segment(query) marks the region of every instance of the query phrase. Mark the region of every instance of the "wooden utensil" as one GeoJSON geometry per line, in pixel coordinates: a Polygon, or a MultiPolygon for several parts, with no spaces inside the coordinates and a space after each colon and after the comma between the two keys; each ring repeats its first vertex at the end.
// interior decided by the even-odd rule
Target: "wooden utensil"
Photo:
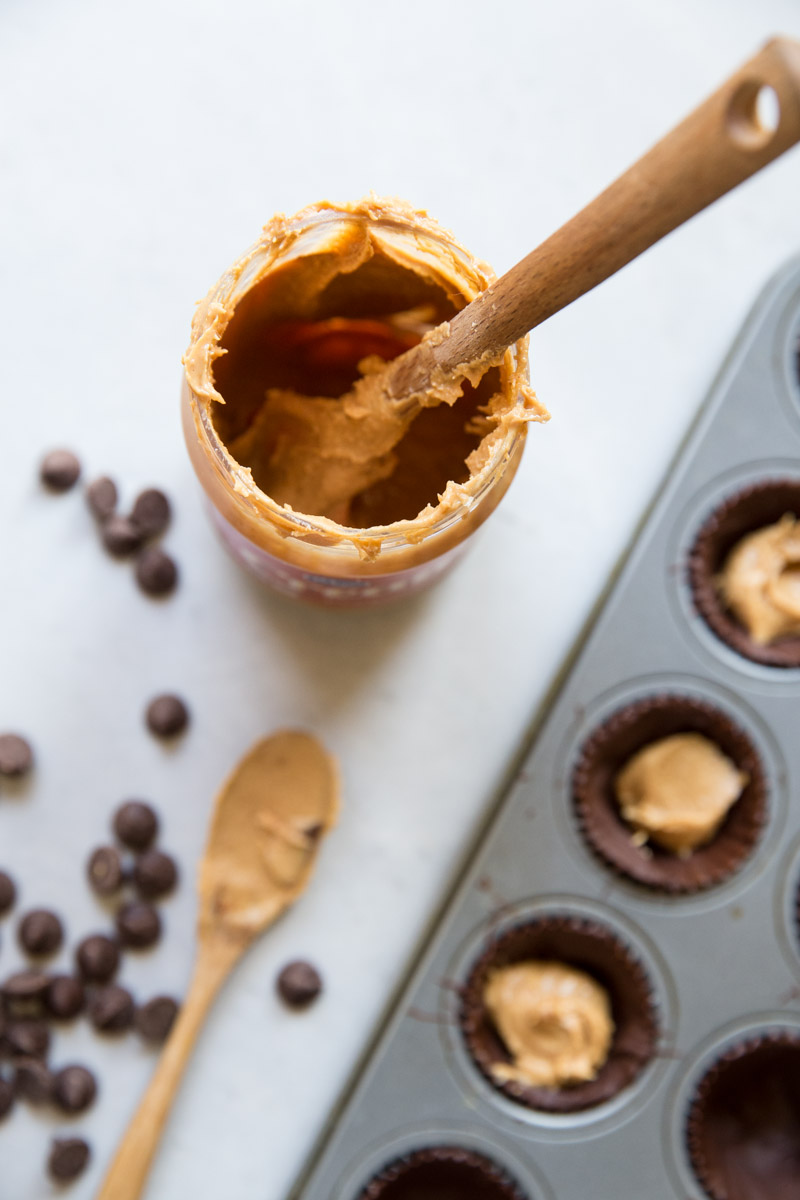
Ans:
{"type": "Polygon", "coordinates": [[[322,838],[334,823],[338,808],[338,779],[334,762],[312,735],[288,730],[257,743],[235,769],[218,795],[199,875],[198,954],[189,991],[148,1088],[113,1161],[96,1200],[137,1200],[143,1187],[173,1099],[196,1038],[218,990],[246,948],[304,891],[322,838]]]}
{"type": "Polygon", "coordinates": [[[393,361],[387,369],[385,395],[397,410],[419,407],[419,397],[428,391],[434,372],[459,373],[462,366],[492,361],[523,335],[602,282],[684,222],[755,173],[800,140],[800,41],[776,36],[702,104],[593,201],[450,320],[448,335],[435,345],[425,341],[393,361]],[[766,98],[777,102],[776,122],[767,124],[760,117],[760,102],[766,98]]]}

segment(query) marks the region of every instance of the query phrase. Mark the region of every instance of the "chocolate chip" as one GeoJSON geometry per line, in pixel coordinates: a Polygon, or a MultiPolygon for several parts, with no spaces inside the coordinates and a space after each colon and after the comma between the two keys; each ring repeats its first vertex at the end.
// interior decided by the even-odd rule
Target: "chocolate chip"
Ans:
{"type": "Polygon", "coordinates": [[[16,897],[16,887],[12,878],[6,873],[0,870],[0,916],[4,915],[13,907],[16,897]]]}
{"type": "Polygon", "coordinates": [[[43,910],[33,910],[22,917],[18,932],[19,940],[24,950],[31,956],[44,956],[54,954],[61,946],[64,933],[61,921],[53,911],[43,910]]]}
{"type": "Polygon", "coordinates": [[[114,847],[102,846],[92,852],[87,865],[87,874],[90,885],[100,895],[110,895],[117,891],[122,883],[124,874],[121,856],[114,847]]]}
{"type": "Polygon", "coordinates": [[[154,698],[147,707],[145,717],[147,726],[152,733],[159,737],[172,737],[184,731],[188,725],[189,715],[186,705],[179,696],[172,694],[163,694],[154,698]]]}
{"type": "Polygon", "coordinates": [[[51,979],[45,998],[45,1004],[51,1016],[57,1019],[70,1019],[76,1016],[83,1008],[85,1003],[85,990],[80,980],[67,975],[58,975],[51,979]]]}
{"type": "Polygon", "coordinates": [[[142,591],[153,596],[160,596],[165,595],[173,591],[177,583],[178,573],[177,567],[173,559],[161,549],[156,547],[151,547],[141,551],[136,560],[135,572],[137,582],[142,591]]]}
{"type": "Polygon", "coordinates": [[[54,491],[62,492],[70,489],[77,481],[81,472],[81,464],[75,454],[68,450],[62,449],[56,449],[47,454],[40,465],[40,478],[47,487],[54,491]]]}
{"type": "Polygon", "coordinates": [[[60,1182],[72,1181],[81,1174],[88,1164],[91,1153],[88,1143],[84,1139],[74,1138],[53,1139],[48,1160],[48,1170],[52,1178],[60,1182]]]}
{"type": "Polygon", "coordinates": [[[100,521],[105,521],[114,514],[118,500],[118,493],[116,485],[111,478],[104,476],[91,481],[86,490],[86,497],[87,503],[93,515],[100,521]]]}
{"type": "Polygon", "coordinates": [[[290,963],[282,969],[277,979],[277,989],[281,999],[291,1008],[301,1008],[306,1006],[316,999],[322,990],[322,980],[317,970],[309,962],[299,960],[290,963]]]}
{"type": "Polygon", "coordinates": [[[144,948],[152,946],[161,936],[161,922],[158,912],[151,904],[141,901],[135,901],[121,907],[116,915],[116,926],[121,943],[126,946],[136,948],[144,948]]]}
{"type": "Polygon", "coordinates": [[[9,1021],[4,1034],[5,1041],[10,1053],[14,1056],[37,1058],[46,1058],[50,1044],[50,1034],[46,1024],[42,1020],[31,1019],[9,1021]]]}
{"type": "Polygon", "coordinates": [[[51,982],[50,976],[43,972],[36,970],[25,970],[15,973],[8,978],[2,986],[2,995],[9,1006],[15,1006],[21,1003],[43,1001],[51,982]]]}
{"type": "Polygon", "coordinates": [[[14,1089],[10,1081],[3,1077],[0,1077],[0,1121],[8,1114],[12,1107],[14,1102],[14,1089]]]}
{"type": "Polygon", "coordinates": [[[134,850],[144,850],[153,842],[158,829],[158,818],[152,807],[143,801],[132,800],[124,803],[117,811],[113,820],[113,828],[116,835],[123,844],[134,850]]]}
{"type": "Polygon", "coordinates": [[[37,1058],[20,1058],[15,1062],[14,1081],[14,1089],[17,1096],[35,1104],[43,1104],[52,1098],[52,1074],[43,1061],[37,1058]]]}
{"type": "Polygon", "coordinates": [[[171,1030],[178,1012],[178,1003],[170,997],[164,996],[157,996],[137,1008],[134,1019],[135,1028],[145,1040],[156,1043],[164,1042],[171,1030]]]}
{"type": "Polygon", "coordinates": [[[96,991],[90,999],[89,1014],[94,1027],[99,1031],[106,1032],[118,1032],[128,1029],[132,1023],[134,1014],[134,1002],[129,990],[115,984],[111,984],[96,991]]]}
{"type": "Polygon", "coordinates": [[[140,856],[133,869],[133,881],[141,894],[151,900],[168,894],[174,887],[177,880],[177,867],[173,858],[162,851],[151,849],[140,856]]]}
{"type": "Polygon", "coordinates": [[[115,941],[105,935],[97,934],[89,936],[79,943],[76,952],[76,961],[81,975],[87,980],[106,983],[115,973],[119,964],[119,950],[115,941]]]}
{"type": "Polygon", "coordinates": [[[105,548],[113,557],[122,558],[130,556],[141,546],[142,538],[139,530],[128,518],[117,515],[112,515],[104,523],[102,529],[102,540],[105,548]]]}
{"type": "Polygon", "coordinates": [[[75,1064],[64,1067],[54,1074],[52,1092],[55,1103],[64,1111],[68,1113],[82,1112],[90,1106],[97,1094],[97,1085],[94,1075],[86,1067],[75,1064]]]}
{"type": "Polygon", "coordinates": [[[33,765],[33,753],[29,742],[22,736],[12,733],[0,734],[0,776],[11,777],[18,777],[27,773],[33,765]]]}
{"type": "Polygon", "coordinates": [[[143,536],[148,539],[160,535],[168,526],[171,515],[171,510],[168,498],[160,489],[150,488],[141,492],[135,501],[131,514],[131,520],[140,530],[143,536]]]}

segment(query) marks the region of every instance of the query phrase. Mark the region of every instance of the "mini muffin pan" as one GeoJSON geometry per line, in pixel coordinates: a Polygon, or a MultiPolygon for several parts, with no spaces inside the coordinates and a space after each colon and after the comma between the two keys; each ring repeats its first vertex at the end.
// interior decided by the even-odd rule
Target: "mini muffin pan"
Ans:
{"type": "MultiPolygon", "coordinates": [[[[800,1054],[800,665],[790,652],[753,656],[722,613],[709,617],[709,590],[698,594],[698,553],[709,555],[707,535],[718,512],[723,523],[748,499],[778,480],[785,496],[800,488],[800,256],[786,265],[761,294],[551,706],[540,718],[528,753],[472,853],[441,917],[289,1199],[356,1200],[375,1194],[416,1162],[476,1162],[505,1188],[530,1200],[585,1200],[586,1196],[678,1200],[729,1200],[722,1163],[729,1149],[717,1132],[753,1106],[719,1098],[731,1081],[793,1078],[800,1054]],[[503,1050],[481,1010],[479,981],[488,964],[533,956],[537,949],[607,980],[617,1031],[609,1077],[574,1096],[498,1084],[489,1068],[503,1050]],[[715,730],[742,759],[753,786],[718,833],[725,855],[699,851],[692,871],[677,859],[674,881],[662,851],[653,872],[627,858],[604,778],[592,790],[591,770],[609,768],[605,749],[685,729],[715,730]]],[[[750,1166],[778,1159],[787,1178],[756,1180],[753,1196],[800,1195],[791,1158],[800,1173],[800,1146],[791,1145],[794,1117],[770,1129],[764,1101],[756,1124],[750,1166]]],[[[485,1195],[464,1185],[459,1200],[485,1195]]]]}

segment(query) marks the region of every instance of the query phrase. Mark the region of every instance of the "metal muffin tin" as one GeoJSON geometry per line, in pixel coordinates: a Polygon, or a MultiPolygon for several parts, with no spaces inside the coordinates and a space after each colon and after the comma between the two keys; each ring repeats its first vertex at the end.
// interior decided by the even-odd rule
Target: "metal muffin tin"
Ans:
{"type": "Polygon", "coordinates": [[[466,867],[410,978],[291,1196],[305,1200],[355,1200],[368,1179],[390,1160],[423,1145],[458,1144],[477,1150],[506,1168],[533,1200],[585,1200],[585,1196],[701,1200],[705,1193],[694,1176],[685,1146],[685,1118],[694,1088],[705,1068],[730,1045],[776,1024],[800,1032],[800,940],[795,920],[800,876],[800,670],[759,666],[721,644],[694,611],[686,575],[687,555],[700,525],[718,503],[751,480],[800,475],[800,255],[773,278],[752,310],[698,418],[554,701],[539,724],[532,746],[466,867]],[[649,973],[661,1028],[660,1051],[631,1086],[603,1105],[570,1115],[533,1111],[498,1092],[481,1074],[465,1047],[459,1024],[459,987],[490,935],[527,916],[551,912],[590,916],[608,925],[629,944],[649,973]],[[575,820],[570,780],[580,746],[606,716],[634,698],[671,691],[690,692],[727,711],[750,735],[761,756],[769,783],[769,817],[756,849],[734,876],[705,892],[667,897],[622,879],[587,847],[575,820]]]}

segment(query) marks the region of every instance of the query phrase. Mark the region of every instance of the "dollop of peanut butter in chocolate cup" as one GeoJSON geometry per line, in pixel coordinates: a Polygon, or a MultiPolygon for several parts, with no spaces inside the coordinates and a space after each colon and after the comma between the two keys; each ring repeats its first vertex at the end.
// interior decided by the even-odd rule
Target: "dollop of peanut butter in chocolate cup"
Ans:
{"type": "Polygon", "coordinates": [[[750,737],[723,711],[704,701],[688,695],[658,694],[624,706],[606,720],[583,744],[573,775],[573,795],[578,825],[590,848],[619,874],[656,891],[677,894],[693,893],[721,883],[742,866],[755,848],[767,816],[768,790],[762,761],[750,737]],[[662,809],[662,834],[637,822],[637,808],[624,806],[626,775],[642,764],[648,769],[647,785],[653,790],[652,808],[664,803],[666,791],[671,791],[683,810],[670,818],[677,822],[671,831],[662,809]],[[707,794],[721,787],[723,794],[733,781],[737,785],[722,796],[716,811],[709,812],[704,841],[700,825],[695,829],[695,845],[676,838],[676,830],[684,834],[694,818],[715,808],[715,797],[707,794]],[[659,753],[683,742],[690,753],[686,764],[667,763],[659,753]],[[702,778],[694,756],[702,748],[712,757],[711,768],[722,779],[709,777],[712,772],[702,765],[702,778]],[[699,789],[688,805],[680,801],[680,786],[699,789]],[[673,772],[670,780],[659,780],[659,770],[673,772]],[[641,764],[648,748],[653,762],[641,764]]]}
{"type": "Polygon", "coordinates": [[[800,1036],[796,1031],[776,1030],[759,1035],[731,1048],[704,1074],[691,1103],[685,1129],[691,1164],[707,1195],[714,1200],[792,1200],[800,1195],[800,1036]]]}
{"type": "Polygon", "coordinates": [[[688,573],[695,608],[714,634],[735,652],[755,662],[779,668],[800,668],[800,524],[800,480],[781,478],[763,481],[743,488],[721,503],[702,525],[689,556],[688,573]]]}
{"type": "Polygon", "coordinates": [[[358,1195],[358,1200],[530,1200],[508,1173],[498,1165],[482,1155],[457,1146],[436,1146],[415,1151],[394,1160],[378,1173],[358,1195]]]}
{"type": "Polygon", "coordinates": [[[492,938],[473,966],[463,988],[460,1021],[465,1043],[478,1068],[491,1084],[513,1100],[532,1109],[560,1113],[578,1112],[608,1102],[633,1083],[656,1052],[659,1033],[656,1010],[647,973],[629,946],[612,929],[596,920],[565,914],[541,916],[515,926],[492,938]],[[587,980],[606,1000],[610,1016],[609,1037],[599,1061],[573,1079],[558,1086],[536,1086],[524,1083],[524,1061],[510,1050],[498,1027],[497,1012],[490,1009],[492,981],[509,966],[541,964],[560,969],[564,979],[545,995],[520,997],[520,1017],[517,1026],[541,1060],[547,1056],[576,1064],[595,1040],[594,1020],[581,999],[571,1008],[576,991],[585,993],[587,980]]]}

